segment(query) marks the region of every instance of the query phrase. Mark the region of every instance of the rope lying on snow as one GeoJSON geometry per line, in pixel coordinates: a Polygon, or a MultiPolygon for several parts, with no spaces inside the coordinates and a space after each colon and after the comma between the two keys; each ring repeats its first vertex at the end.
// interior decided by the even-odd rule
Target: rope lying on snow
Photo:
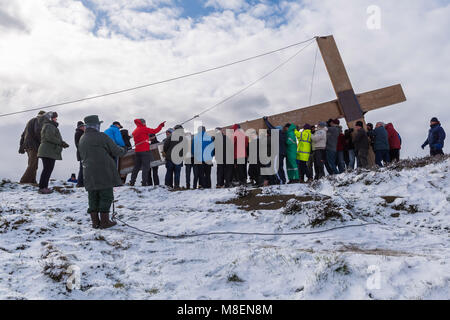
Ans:
{"type": "Polygon", "coordinates": [[[124,225],[139,232],[152,235],[159,237],[171,239],[180,239],[198,237],[220,235],[232,235],[255,236],[292,236],[307,235],[324,233],[336,230],[348,228],[361,227],[378,224],[376,223],[369,223],[353,225],[346,225],[327,229],[315,231],[303,232],[281,233],[270,233],[248,232],[221,231],[205,233],[199,233],[176,235],[167,235],[141,229],[137,227],[131,225],[121,219],[117,218],[115,210],[114,201],[113,204],[113,210],[112,221],[118,221],[124,225]]]}

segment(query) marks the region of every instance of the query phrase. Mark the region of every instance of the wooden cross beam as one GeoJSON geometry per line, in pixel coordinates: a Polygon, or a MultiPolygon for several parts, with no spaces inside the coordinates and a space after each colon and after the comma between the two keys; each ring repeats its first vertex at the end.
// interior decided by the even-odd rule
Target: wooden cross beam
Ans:
{"type": "MultiPolygon", "coordinates": [[[[312,124],[316,124],[320,121],[326,121],[331,118],[345,118],[349,128],[353,128],[356,121],[362,121],[365,125],[364,116],[366,112],[406,101],[406,97],[400,84],[360,94],[355,94],[335,41],[333,35],[324,37],[318,37],[317,42],[338,99],[320,104],[290,111],[270,116],[269,121],[276,126],[282,126],[288,123],[293,123],[298,125],[302,125],[306,123],[312,124]]],[[[246,130],[252,128],[256,130],[267,128],[262,118],[254,120],[240,123],[242,129],[246,130]]]]}

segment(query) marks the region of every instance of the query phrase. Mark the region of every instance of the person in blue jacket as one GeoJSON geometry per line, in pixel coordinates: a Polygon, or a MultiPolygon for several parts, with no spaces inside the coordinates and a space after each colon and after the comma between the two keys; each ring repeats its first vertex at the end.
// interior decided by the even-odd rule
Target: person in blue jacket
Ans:
{"type": "Polygon", "coordinates": [[[422,148],[423,150],[428,144],[430,147],[430,156],[440,155],[444,155],[443,154],[444,141],[446,137],[446,134],[439,121],[436,117],[433,117],[430,122],[430,127],[427,140],[423,143],[422,148]]]}
{"type": "Polygon", "coordinates": [[[103,132],[110,137],[116,144],[117,145],[121,147],[125,147],[125,143],[123,139],[122,135],[120,131],[123,127],[121,126],[120,122],[116,121],[112,123],[112,124],[108,129],[103,132]]]}
{"type": "Polygon", "coordinates": [[[198,128],[198,132],[193,138],[191,147],[191,151],[194,157],[194,168],[198,171],[199,184],[201,188],[211,188],[211,174],[212,160],[215,153],[213,140],[211,136],[206,133],[206,128],[202,126],[198,128]]]}

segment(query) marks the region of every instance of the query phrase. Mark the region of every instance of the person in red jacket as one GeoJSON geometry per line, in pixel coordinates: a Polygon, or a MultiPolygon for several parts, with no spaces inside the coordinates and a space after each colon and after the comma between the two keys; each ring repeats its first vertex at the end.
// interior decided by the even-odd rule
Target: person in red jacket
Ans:
{"type": "Polygon", "coordinates": [[[151,161],[150,147],[149,134],[156,134],[161,131],[165,124],[165,121],[160,124],[157,129],[148,128],[144,119],[135,119],[134,121],[137,127],[132,134],[135,144],[135,165],[132,172],[130,183],[131,186],[134,186],[138,174],[142,167],[142,186],[148,186],[148,173],[150,169],[150,159],[151,161]]]}
{"type": "Polygon", "coordinates": [[[400,155],[401,143],[401,139],[399,134],[395,129],[392,123],[388,123],[385,127],[386,130],[388,134],[388,139],[390,151],[390,159],[392,163],[394,160],[399,161],[400,155]]]}

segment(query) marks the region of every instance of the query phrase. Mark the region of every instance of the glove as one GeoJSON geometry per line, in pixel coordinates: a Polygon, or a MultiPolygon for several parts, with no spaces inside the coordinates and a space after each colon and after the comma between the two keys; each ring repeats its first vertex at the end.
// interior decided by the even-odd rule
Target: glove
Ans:
{"type": "Polygon", "coordinates": [[[425,149],[425,146],[427,145],[423,144],[422,144],[421,148],[424,149],[425,149]]]}
{"type": "Polygon", "coordinates": [[[20,153],[18,154],[25,154],[25,150],[21,147],[20,147],[18,152],[20,153]]]}
{"type": "Polygon", "coordinates": [[[62,145],[63,148],[67,148],[70,146],[65,142],[63,142],[62,145]]]}
{"type": "Polygon", "coordinates": [[[167,121],[165,121],[161,123],[160,126],[163,127],[165,126],[165,122],[167,121]]]}

